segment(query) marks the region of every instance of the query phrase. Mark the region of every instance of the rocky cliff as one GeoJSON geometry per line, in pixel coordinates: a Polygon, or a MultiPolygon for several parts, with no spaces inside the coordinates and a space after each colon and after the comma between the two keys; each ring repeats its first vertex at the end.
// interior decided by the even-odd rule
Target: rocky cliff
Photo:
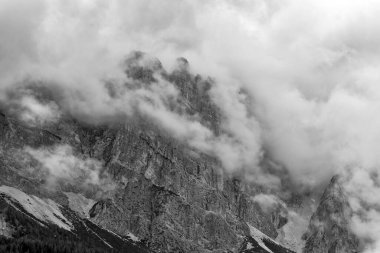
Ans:
{"type": "MultiPolygon", "coordinates": [[[[29,126],[18,121],[15,116],[2,113],[0,117],[0,168],[2,175],[0,181],[2,185],[11,186],[44,199],[50,199],[63,207],[73,211],[80,217],[123,238],[132,235],[154,252],[258,252],[291,252],[269,240],[277,236],[276,226],[270,214],[266,214],[244,189],[244,182],[238,178],[225,174],[218,160],[214,157],[197,151],[176,139],[156,125],[140,115],[107,124],[95,124],[83,121],[79,118],[66,114],[57,122],[41,127],[29,126]],[[52,163],[55,167],[72,161],[81,161],[73,163],[82,174],[69,175],[71,180],[58,179],[52,182],[45,176],[46,172],[40,168],[50,166],[43,163],[52,163]],[[88,182],[87,174],[80,170],[83,164],[98,168],[96,172],[100,175],[96,183],[88,182]],[[266,235],[265,239],[256,240],[252,234],[252,227],[266,235]],[[264,245],[260,251],[255,251],[248,246],[250,241],[259,245],[264,245]],[[56,153],[65,155],[65,159],[57,158],[56,153]],[[54,182],[54,190],[50,187],[54,182]]],[[[172,105],[172,109],[188,115],[195,115],[217,135],[221,132],[220,123],[222,117],[217,107],[210,98],[208,93],[213,81],[189,73],[186,59],[179,59],[179,67],[170,73],[164,70],[158,60],[142,64],[142,53],[136,52],[126,62],[126,75],[131,79],[139,81],[135,85],[149,85],[159,77],[171,83],[181,92],[178,101],[172,105]]],[[[118,89],[107,83],[111,96],[118,96],[118,89]]]]}
{"type": "Polygon", "coordinates": [[[0,228],[0,252],[81,252],[127,252],[146,253],[150,252],[141,241],[130,235],[122,237],[112,232],[99,227],[87,219],[80,218],[72,209],[60,205],[49,199],[42,199],[33,195],[29,195],[15,188],[6,186],[0,186],[0,213],[3,218],[0,228]]]}
{"type": "Polygon", "coordinates": [[[359,252],[359,243],[358,239],[350,230],[349,222],[352,214],[352,210],[349,205],[347,197],[339,181],[339,177],[335,176],[325,190],[320,200],[320,203],[316,211],[311,218],[309,227],[309,231],[305,236],[306,242],[304,250],[305,253],[323,253],[327,252],[332,253],[338,253],[359,252]]]}
{"type": "MultiPolygon", "coordinates": [[[[304,230],[307,214],[301,217],[295,210],[303,210],[305,196],[284,202],[277,197],[275,208],[263,209],[254,197],[257,193],[265,193],[264,187],[225,172],[218,158],[206,152],[201,152],[174,136],[146,115],[135,113],[112,120],[94,121],[78,113],[63,110],[59,120],[42,125],[32,125],[22,121],[9,107],[3,104],[3,110],[0,114],[0,202],[3,211],[0,215],[2,245],[6,247],[39,241],[35,233],[64,235],[64,243],[80,249],[94,244],[93,251],[130,252],[126,250],[146,252],[293,252],[274,241],[276,237],[283,243],[298,251],[304,244],[299,237],[304,230]],[[79,243],[78,238],[85,240],[89,245],[79,243]],[[20,226],[20,220],[30,224],[20,226]],[[298,208],[287,209],[293,205],[298,208]]],[[[128,89],[137,90],[155,84],[158,80],[170,83],[178,92],[178,96],[166,102],[173,112],[195,118],[216,136],[223,134],[223,115],[210,96],[213,80],[192,74],[186,59],[178,58],[178,66],[171,72],[166,71],[157,59],[145,57],[142,52],[134,52],[125,62],[125,73],[130,82],[119,86],[110,82],[104,84],[111,97],[117,98],[128,89]]],[[[303,252],[359,252],[359,242],[349,229],[349,221],[352,213],[338,177],[334,177],[322,195],[319,205],[311,217],[308,232],[304,235],[305,245],[303,252]]],[[[55,96],[48,87],[33,84],[23,88],[32,90],[36,99],[51,100],[59,104],[59,97],[55,96]]],[[[51,241],[56,241],[56,237],[49,237],[51,241]]],[[[45,247],[53,247],[51,242],[45,247]]]]}

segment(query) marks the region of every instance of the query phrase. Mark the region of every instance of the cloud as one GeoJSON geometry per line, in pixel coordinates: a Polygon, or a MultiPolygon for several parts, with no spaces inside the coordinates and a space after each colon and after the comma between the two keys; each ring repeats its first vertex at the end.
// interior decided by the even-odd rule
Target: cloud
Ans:
{"type": "Polygon", "coordinates": [[[376,168],[352,166],[345,172],[342,182],[350,203],[353,213],[350,226],[353,231],[361,240],[364,246],[363,252],[367,253],[378,252],[380,249],[379,225],[380,219],[380,200],[379,196],[380,192],[380,183],[378,175],[378,171],[376,168]]]}
{"type": "MultiPolygon", "coordinates": [[[[342,159],[354,152],[359,156],[371,153],[365,151],[375,145],[367,136],[345,146],[345,140],[354,140],[354,131],[365,132],[366,124],[352,126],[352,130],[344,129],[355,122],[366,122],[376,113],[376,81],[376,57],[371,53],[376,36],[372,30],[377,21],[377,4],[361,3],[354,1],[301,1],[297,0],[273,1],[168,1],[157,3],[153,1],[99,1],[92,3],[85,1],[39,1],[35,3],[17,4],[3,0],[2,8],[1,51],[3,65],[8,67],[1,77],[1,86],[11,86],[29,79],[45,82],[61,88],[68,108],[73,111],[100,118],[106,117],[110,114],[133,113],[136,102],[111,101],[103,84],[108,79],[122,84],[126,78],[120,64],[131,50],[139,49],[156,56],[170,69],[174,66],[174,59],[181,54],[190,60],[192,72],[214,77],[216,83],[211,92],[215,101],[225,116],[224,128],[238,145],[218,145],[228,167],[232,167],[237,159],[226,156],[236,154],[230,150],[238,149],[245,164],[255,167],[263,149],[276,161],[286,166],[296,180],[303,183],[316,185],[338,171],[342,159]],[[16,12],[23,14],[21,19],[14,19],[16,12]],[[356,113],[347,116],[351,110],[356,113]]],[[[207,129],[200,130],[195,121],[190,125],[193,130],[180,132],[184,121],[182,115],[170,115],[171,120],[176,122],[175,133],[185,139],[184,132],[199,133],[199,139],[206,140],[210,134],[207,129]]],[[[156,99],[154,106],[143,103],[137,107],[146,112],[159,104],[156,99]]],[[[124,94],[124,101],[136,101],[133,95],[124,94]]],[[[167,85],[163,91],[171,95],[174,90],[167,85]]],[[[170,114],[164,110],[158,110],[157,115],[170,114]]],[[[194,146],[205,146],[197,143],[194,137],[194,146]]],[[[364,161],[368,157],[356,157],[364,161]]]]}
{"type": "MultiPolygon", "coordinates": [[[[119,115],[133,115],[136,111],[149,117],[176,137],[189,143],[193,147],[201,151],[218,156],[226,168],[233,170],[249,165],[256,167],[261,154],[259,129],[253,115],[248,115],[239,87],[232,87],[227,90],[214,90],[214,98],[221,96],[228,100],[218,102],[225,107],[224,112],[229,114],[224,127],[226,134],[217,138],[209,128],[201,124],[196,118],[174,113],[167,108],[167,102],[178,96],[175,88],[163,80],[152,86],[139,89],[130,89],[117,97],[110,97],[104,83],[110,80],[120,87],[126,82],[132,82],[125,77],[122,63],[126,54],[135,49],[141,49],[158,56],[165,63],[172,62],[175,58],[188,50],[192,51],[202,43],[202,37],[192,35],[200,30],[197,18],[198,3],[208,9],[209,5],[200,3],[168,1],[158,4],[153,1],[100,1],[92,4],[87,1],[70,1],[63,3],[59,1],[40,1],[38,7],[26,5],[25,10],[18,10],[16,6],[10,3],[4,7],[3,19],[14,24],[12,13],[16,11],[31,12],[27,17],[33,14],[39,17],[32,25],[26,27],[27,31],[11,31],[22,34],[24,43],[16,45],[3,38],[5,44],[15,46],[15,50],[9,51],[5,47],[0,49],[5,56],[4,64],[9,62],[8,58],[13,58],[15,63],[0,79],[2,89],[7,91],[30,81],[44,83],[56,88],[62,95],[59,106],[90,121],[98,122],[119,115]],[[228,96],[231,92],[237,95],[236,101],[228,96]],[[144,19],[144,13],[149,13],[144,19]]],[[[49,121],[57,110],[54,105],[38,103],[32,96],[17,102],[18,108],[24,108],[21,118],[30,123],[49,121]]],[[[26,18],[17,21],[21,29],[30,21],[26,18]]],[[[11,32],[5,27],[3,36],[11,32]]],[[[168,63],[169,69],[176,66],[168,63]]]]}
{"type": "Polygon", "coordinates": [[[19,115],[22,121],[28,122],[32,124],[43,124],[47,121],[48,122],[52,122],[56,121],[59,117],[59,111],[57,105],[53,103],[43,104],[40,103],[32,97],[23,97],[20,101],[20,105],[22,106],[23,112],[19,115]]]}
{"type": "Polygon", "coordinates": [[[61,116],[61,112],[59,106],[52,100],[47,100],[41,97],[42,93],[37,93],[36,90],[25,88],[19,88],[21,89],[12,90],[8,95],[7,101],[7,105],[2,106],[8,108],[10,114],[14,115],[21,121],[31,126],[37,126],[41,127],[53,123],[57,122],[61,116]]]}
{"type": "MultiPolygon", "coordinates": [[[[134,0],[88,1],[12,1],[0,0],[0,90],[11,89],[21,83],[31,80],[43,82],[58,88],[62,97],[58,104],[66,110],[97,122],[116,115],[133,115],[136,111],[145,115],[179,139],[187,142],[191,147],[216,155],[230,171],[254,171],[260,177],[268,179],[259,164],[263,157],[270,158],[287,170],[294,185],[318,187],[335,174],[351,173],[348,168],[354,164],[359,172],[363,171],[371,177],[379,166],[380,111],[379,38],[378,31],[380,4],[376,1],[340,0],[270,0],[174,1],[134,0]],[[169,71],[177,67],[175,59],[182,55],[191,63],[190,72],[212,77],[214,81],[210,94],[223,116],[222,127],[224,135],[217,136],[196,117],[170,110],[168,105],[178,98],[178,89],[161,79],[152,87],[117,89],[118,97],[110,96],[104,82],[111,80],[118,88],[131,81],[126,78],[122,64],[127,54],[136,49],[158,57],[169,71]]],[[[30,99],[20,103],[39,115],[48,115],[45,102],[38,106],[30,99]]],[[[377,191],[376,184],[369,184],[365,192],[377,191]]],[[[358,199],[368,203],[367,194],[359,194],[358,199]]],[[[6,100],[4,92],[0,92],[2,100],[6,100]]]]}
{"type": "Polygon", "coordinates": [[[88,189],[92,186],[103,188],[107,190],[111,181],[104,172],[103,174],[101,162],[90,158],[82,158],[75,155],[71,147],[67,145],[59,145],[53,147],[36,149],[29,147],[24,147],[24,152],[29,155],[33,160],[37,161],[37,164],[32,166],[29,170],[41,176],[44,180],[44,186],[51,191],[56,191],[65,185],[69,185],[77,187],[80,189],[88,189]]]}
{"type": "MultiPolygon", "coordinates": [[[[255,195],[252,199],[253,201],[258,203],[265,213],[266,212],[273,212],[275,208],[286,207],[286,204],[277,197],[277,196],[269,194],[263,194],[262,193],[255,195]]],[[[287,209],[285,208],[284,208],[285,210],[287,209]]]]}

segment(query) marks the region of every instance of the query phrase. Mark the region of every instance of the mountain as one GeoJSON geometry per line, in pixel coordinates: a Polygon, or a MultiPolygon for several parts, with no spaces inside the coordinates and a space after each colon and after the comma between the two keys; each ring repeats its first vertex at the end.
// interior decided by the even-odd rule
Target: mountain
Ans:
{"type": "MultiPolygon", "coordinates": [[[[153,122],[140,115],[118,121],[111,121],[105,124],[93,123],[74,115],[64,114],[59,121],[42,126],[29,125],[21,121],[5,108],[4,113],[0,114],[0,189],[2,233],[0,249],[17,249],[20,253],[27,249],[47,249],[55,252],[113,252],[292,252],[275,242],[278,224],[251,197],[244,182],[238,177],[225,174],[217,158],[200,152],[173,137],[153,122]]],[[[154,59],[147,65],[140,64],[144,53],[136,52],[126,62],[126,74],[137,86],[147,86],[156,81],[157,76],[173,84],[179,90],[180,96],[172,108],[180,113],[197,116],[202,124],[208,127],[217,135],[221,132],[220,123],[222,116],[208,93],[213,81],[190,73],[187,68],[188,64],[185,59],[179,59],[179,68],[170,73],[163,69],[160,62],[154,59]]],[[[37,85],[28,87],[35,93],[44,95],[47,91],[37,85]]],[[[107,83],[110,96],[118,96],[119,90],[107,83]]]]}
{"type": "Polygon", "coordinates": [[[249,225],[250,229],[250,236],[248,236],[241,247],[239,252],[244,253],[271,253],[269,252],[278,253],[292,253],[294,252],[282,246],[266,235],[261,232],[257,229],[249,225]]]}
{"type": "MultiPolygon", "coordinates": [[[[111,231],[103,229],[93,223],[88,219],[84,219],[68,208],[60,205],[49,199],[42,199],[32,195],[28,195],[18,189],[5,186],[0,187],[0,207],[2,220],[1,227],[1,236],[0,251],[24,252],[27,248],[31,252],[124,252],[147,253],[152,252],[138,238],[130,234],[123,237],[116,234],[111,231]]],[[[238,252],[245,253],[255,252],[266,253],[274,252],[281,253],[291,253],[293,252],[280,245],[272,239],[250,225],[250,235],[246,237],[238,252]]]]}
{"type": "Polygon", "coordinates": [[[32,195],[28,195],[21,191],[15,188],[6,186],[0,186],[0,208],[2,220],[1,231],[0,252],[97,252],[127,252],[146,253],[151,252],[138,240],[132,236],[120,236],[112,232],[101,228],[87,219],[81,218],[74,212],[66,207],[64,207],[49,199],[42,199],[32,195]]]}
{"type": "MultiPolygon", "coordinates": [[[[276,197],[276,206],[270,210],[262,207],[255,197],[266,194],[263,186],[225,172],[218,158],[202,152],[179,140],[149,117],[135,112],[132,116],[96,122],[80,114],[64,112],[57,121],[42,125],[34,125],[23,121],[9,107],[2,105],[3,110],[0,114],[0,231],[0,252],[97,252],[228,252],[289,253],[293,252],[318,253],[359,252],[359,241],[348,228],[352,211],[338,177],[333,178],[321,197],[319,205],[311,216],[312,207],[301,207],[312,202],[307,196],[294,196],[285,200],[276,197]],[[306,221],[311,215],[310,221],[302,242],[301,235],[306,229],[306,221]],[[276,242],[276,238],[289,247],[289,249],[276,242]]],[[[175,101],[168,101],[170,109],[179,114],[195,117],[203,125],[210,129],[215,136],[222,134],[222,114],[211,98],[210,91],[214,80],[191,74],[187,60],[180,58],[176,69],[168,73],[157,59],[148,58],[142,52],[135,52],[125,62],[125,75],[134,82],[125,84],[130,89],[139,89],[149,87],[161,79],[173,85],[180,92],[175,101]]],[[[46,87],[37,84],[25,87],[39,99],[56,101],[60,99],[46,87]]],[[[117,98],[121,93],[126,92],[125,87],[106,83],[106,87],[111,97],[117,98]]]]}
{"type": "Polygon", "coordinates": [[[306,242],[304,250],[305,253],[350,253],[359,252],[359,239],[349,230],[349,223],[352,212],[348,202],[347,197],[339,181],[339,177],[337,176],[332,178],[330,183],[325,190],[320,200],[320,203],[316,211],[311,218],[308,232],[305,236],[306,242]]]}

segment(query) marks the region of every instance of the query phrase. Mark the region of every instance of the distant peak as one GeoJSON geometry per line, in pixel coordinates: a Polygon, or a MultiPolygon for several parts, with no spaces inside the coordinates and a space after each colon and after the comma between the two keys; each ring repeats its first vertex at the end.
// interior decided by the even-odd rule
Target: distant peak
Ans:
{"type": "Polygon", "coordinates": [[[189,63],[187,59],[183,57],[179,57],[179,59],[178,57],[176,61],[177,63],[177,68],[182,71],[184,71],[188,70],[189,66],[189,63]]]}
{"type": "Polygon", "coordinates": [[[125,62],[127,66],[127,68],[134,67],[140,67],[154,71],[157,71],[162,69],[163,67],[161,61],[157,58],[143,52],[139,51],[134,51],[127,55],[125,62]]]}

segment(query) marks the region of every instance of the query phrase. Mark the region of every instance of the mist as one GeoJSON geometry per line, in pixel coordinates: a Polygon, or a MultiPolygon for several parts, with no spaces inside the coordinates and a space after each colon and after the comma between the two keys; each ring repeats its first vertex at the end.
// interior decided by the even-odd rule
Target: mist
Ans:
{"type": "Polygon", "coordinates": [[[85,190],[89,190],[93,187],[98,187],[103,195],[116,187],[116,184],[113,182],[108,174],[102,170],[102,163],[98,160],[81,156],[74,153],[72,147],[66,144],[62,144],[47,148],[39,148],[25,147],[22,151],[22,153],[32,165],[27,168],[27,172],[39,177],[42,183],[43,188],[51,192],[57,191],[61,189],[69,188],[76,188],[85,190]]]}
{"type": "Polygon", "coordinates": [[[377,174],[380,163],[380,119],[380,76],[379,72],[380,58],[378,27],[380,3],[375,1],[339,0],[331,2],[326,0],[214,1],[141,0],[137,1],[50,1],[0,0],[0,99],[19,112],[23,120],[33,125],[41,125],[57,120],[63,108],[71,112],[78,111],[95,121],[122,114],[129,116],[137,112],[146,116],[195,149],[219,157],[225,169],[232,172],[241,171],[254,174],[256,178],[268,179],[267,172],[258,166],[264,155],[285,168],[294,184],[308,188],[319,187],[337,173],[347,177],[347,189],[356,192],[351,202],[356,212],[366,214],[355,216],[353,226],[360,236],[373,242],[378,240],[362,230],[363,219],[378,225],[380,218],[376,201],[369,199],[370,193],[378,192],[377,174]],[[190,63],[190,71],[215,80],[210,95],[224,116],[223,127],[224,135],[217,136],[196,118],[168,110],[167,104],[178,96],[178,92],[171,84],[160,79],[154,87],[127,91],[116,100],[111,97],[103,84],[108,80],[118,83],[130,82],[123,72],[123,61],[132,50],[139,50],[159,59],[167,70],[176,69],[176,58],[183,55],[190,63]],[[31,81],[44,83],[59,90],[62,98],[60,108],[50,102],[36,100],[33,94],[25,93],[16,100],[8,97],[9,92],[31,81]]]}

